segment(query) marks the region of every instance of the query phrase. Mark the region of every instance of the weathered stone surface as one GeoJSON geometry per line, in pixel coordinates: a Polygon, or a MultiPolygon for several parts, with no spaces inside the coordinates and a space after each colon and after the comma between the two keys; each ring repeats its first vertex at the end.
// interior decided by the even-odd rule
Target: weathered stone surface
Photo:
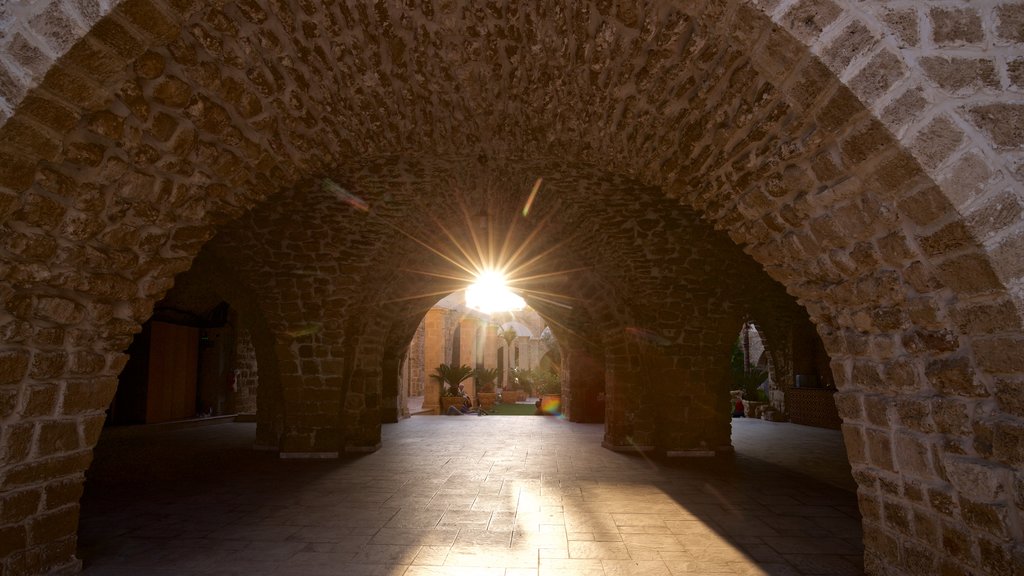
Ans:
{"type": "Polygon", "coordinates": [[[1024,42],[1024,7],[1016,3],[1007,3],[998,6],[995,11],[998,22],[996,26],[996,32],[1002,40],[1019,43],[1024,42]]]}
{"type": "MultiPolygon", "coordinates": [[[[419,244],[445,238],[433,219],[483,208],[497,220],[534,230],[539,253],[552,249],[535,272],[560,279],[537,289],[569,296],[574,312],[548,307],[549,316],[600,343],[612,370],[650,362],[619,336],[627,325],[670,336],[694,383],[715,377],[713,361],[744,314],[783,334],[801,308],[760,270],[767,269],[809,312],[848,371],[835,378],[848,395],[841,410],[862,435],[864,468],[913,470],[929,487],[944,480],[921,449],[940,449],[933,431],[950,437],[948,451],[1013,453],[998,426],[973,422],[982,406],[1014,415],[1009,390],[1019,364],[1008,347],[1017,343],[1013,287],[1021,274],[1018,180],[1005,160],[1020,151],[1018,105],[1001,97],[1002,56],[977,52],[1016,41],[1017,7],[956,3],[924,8],[826,1],[744,4],[731,14],[704,3],[622,15],[538,4],[466,12],[383,4],[378,12],[309,4],[293,11],[257,2],[223,6],[134,0],[118,5],[67,5],[34,20],[41,26],[86,25],[91,38],[76,43],[78,31],[29,31],[17,20],[0,74],[3,102],[0,113],[20,148],[0,144],[0,294],[3,343],[36,347],[7,365],[12,386],[31,378],[34,392],[0,399],[52,423],[77,415],[84,449],[98,433],[96,419],[113,394],[111,361],[204,245],[232,255],[230,272],[269,317],[260,338],[290,343],[275,356],[293,414],[301,422],[285,443],[298,450],[372,442],[380,427],[373,417],[383,348],[405,345],[430,295],[451,285],[408,272],[447,266],[419,244]],[[522,217],[523,195],[541,173],[546,180],[529,217],[522,217]],[[323,176],[344,184],[345,194],[325,193],[317,184],[323,176]],[[27,76],[49,71],[41,89],[29,95],[27,76]],[[58,400],[44,387],[74,375],[58,400]],[[349,396],[324,402],[348,380],[349,396]],[[360,378],[342,379],[351,364],[359,366],[360,378]],[[773,26],[763,9],[792,32],[773,26]],[[742,241],[751,261],[728,239],[742,241]]],[[[912,483],[862,470],[860,478],[888,494],[869,531],[869,556],[901,567],[938,539],[933,518],[915,509],[912,483]],[[918,538],[900,556],[897,536],[918,538]]],[[[608,431],[612,437],[653,438],[650,400],[626,407],[612,394],[608,431]]],[[[47,424],[48,450],[78,450],[60,424],[47,424]]],[[[670,421],[674,440],[693,437],[683,417],[670,421]]],[[[697,391],[671,400],[696,408],[706,404],[697,391]]],[[[970,510],[979,530],[1002,518],[970,510]]],[[[970,533],[961,522],[948,534],[970,533]]]]}
{"type": "Polygon", "coordinates": [[[932,38],[935,43],[941,46],[958,45],[982,42],[984,38],[980,16],[975,8],[957,8],[935,7],[929,11],[932,25],[932,38]]]}
{"type": "Polygon", "coordinates": [[[991,104],[993,105],[979,106],[971,109],[970,114],[971,118],[977,126],[986,132],[997,146],[1006,148],[1019,149],[1024,148],[1024,104],[991,104]]]}

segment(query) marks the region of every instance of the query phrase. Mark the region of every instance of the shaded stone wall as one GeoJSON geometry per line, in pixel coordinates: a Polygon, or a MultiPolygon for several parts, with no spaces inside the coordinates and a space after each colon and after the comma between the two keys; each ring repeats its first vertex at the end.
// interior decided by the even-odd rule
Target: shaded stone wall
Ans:
{"type": "MultiPolygon", "coordinates": [[[[521,232],[556,213],[537,233],[543,271],[565,276],[537,286],[566,293],[568,306],[586,307],[595,324],[583,332],[604,354],[608,399],[606,440],[678,448],[723,442],[728,428],[709,415],[707,438],[658,412],[660,378],[685,382],[676,405],[709,406],[722,335],[735,330],[744,309],[760,305],[736,294],[737,281],[769,275],[806,309],[832,356],[849,455],[860,489],[869,572],[1009,572],[1021,564],[1020,494],[1022,357],[1021,284],[1019,5],[1008,2],[929,5],[803,1],[615,5],[354,6],[247,2],[212,5],[134,0],[82,10],[48,2],[8,9],[0,71],[3,123],[0,129],[0,384],[3,518],[4,568],[15,573],[72,567],[78,489],[132,335],[204,244],[228,255],[264,323],[253,335],[260,374],[260,442],[294,454],[329,453],[379,439],[380,366],[392,342],[408,342],[428,303],[418,295],[452,289],[446,281],[421,272],[452,265],[422,243],[448,244],[444,222],[493,203],[510,223],[538,175],[546,176],[540,200],[559,202],[523,221],[521,232]],[[756,273],[715,275],[723,262],[751,267],[756,273]],[[689,212],[663,216],[663,200],[689,212]],[[55,6],[54,18],[35,18],[55,6]]],[[[573,315],[554,306],[546,316],[574,328],[573,315]]]]}
{"type": "Polygon", "coordinates": [[[257,392],[259,380],[258,375],[258,363],[255,350],[249,330],[239,329],[237,337],[236,348],[235,407],[237,413],[244,413],[255,414],[258,408],[257,397],[257,392]]]}

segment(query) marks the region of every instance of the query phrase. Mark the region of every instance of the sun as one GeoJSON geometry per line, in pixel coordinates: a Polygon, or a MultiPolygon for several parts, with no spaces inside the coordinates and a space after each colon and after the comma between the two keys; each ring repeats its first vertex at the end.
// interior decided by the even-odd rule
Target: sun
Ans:
{"type": "Polygon", "coordinates": [[[469,307],[487,314],[492,314],[501,312],[524,310],[526,303],[522,298],[510,290],[507,285],[507,280],[501,272],[494,270],[486,270],[476,275],[476,281],[466,289],[466,302],[469,307]]]}

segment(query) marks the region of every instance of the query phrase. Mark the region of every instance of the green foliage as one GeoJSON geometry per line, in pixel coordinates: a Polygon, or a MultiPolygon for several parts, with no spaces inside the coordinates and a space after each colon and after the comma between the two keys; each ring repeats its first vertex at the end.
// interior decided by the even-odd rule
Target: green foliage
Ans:
{"type": "Polygon", "coordinates": [[[453,366],[446,364],[441,364],[436,368],[434,373],[429,376],[442,385],[441,396],[459,396],[458,385],[469,378],[473,376],[474,370],[469,366],[464,364],[460,366],[453,366]]]}
{"type": "Polygon", "coordinates": [[[732,376],[732,389],[743,389],[743,395],[746,400],[767,402],[767,394],[759,387],[769,376],[768,372],[759,368],[745,365],[743,353],[738,341],[733,348],[730,360],[730,369],[732,376]]]}
{"type": "Polygon", "coordinates": [[[561,394],[561,380],[559,374],[551,371],[541,370],[532,371],[533,380],[537,394],[561,394]]]}
{"type": "Polygon", "coordinates": [[[499,374],[497,368],[489,368],[476,370],[474,374],[476,378],[479,392],[483,392],[487,393],[494,392],[495,388],[495,383],[499,374]]]}

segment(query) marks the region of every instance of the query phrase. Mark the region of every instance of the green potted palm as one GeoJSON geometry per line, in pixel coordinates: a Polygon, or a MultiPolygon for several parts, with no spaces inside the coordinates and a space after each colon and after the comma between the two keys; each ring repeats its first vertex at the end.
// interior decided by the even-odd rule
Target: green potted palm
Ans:
{"type": "Polygon", "coordinates": [[[495,382],[498,376],[498,372],[497,368],[481,368],[476,370],[474,374],[476,379],[477,391],[477,400],[480,406],[486,410],[492,410],[496,402],[495,382]]]}
{"type": "Polygon", "coordinates": [[[555,372],[544,370],[536,370],[531,373],[532,378],[537,394],[540,398],[542,412],[546,414],[559,414],[561,411],[561,385],[560,376],[555,372]]]}
{"type": "Polygon", "coordinates": [[[473,376],[474,370],[467,365],[454,366],[447,364],[440,364],[430,376],[434,380],[439,383],[441,390],[440,402],[441,406],[441,415],[446,414],[451,406],[461,407],[465,400],[458,386],[464,381],[473,376]]]}

